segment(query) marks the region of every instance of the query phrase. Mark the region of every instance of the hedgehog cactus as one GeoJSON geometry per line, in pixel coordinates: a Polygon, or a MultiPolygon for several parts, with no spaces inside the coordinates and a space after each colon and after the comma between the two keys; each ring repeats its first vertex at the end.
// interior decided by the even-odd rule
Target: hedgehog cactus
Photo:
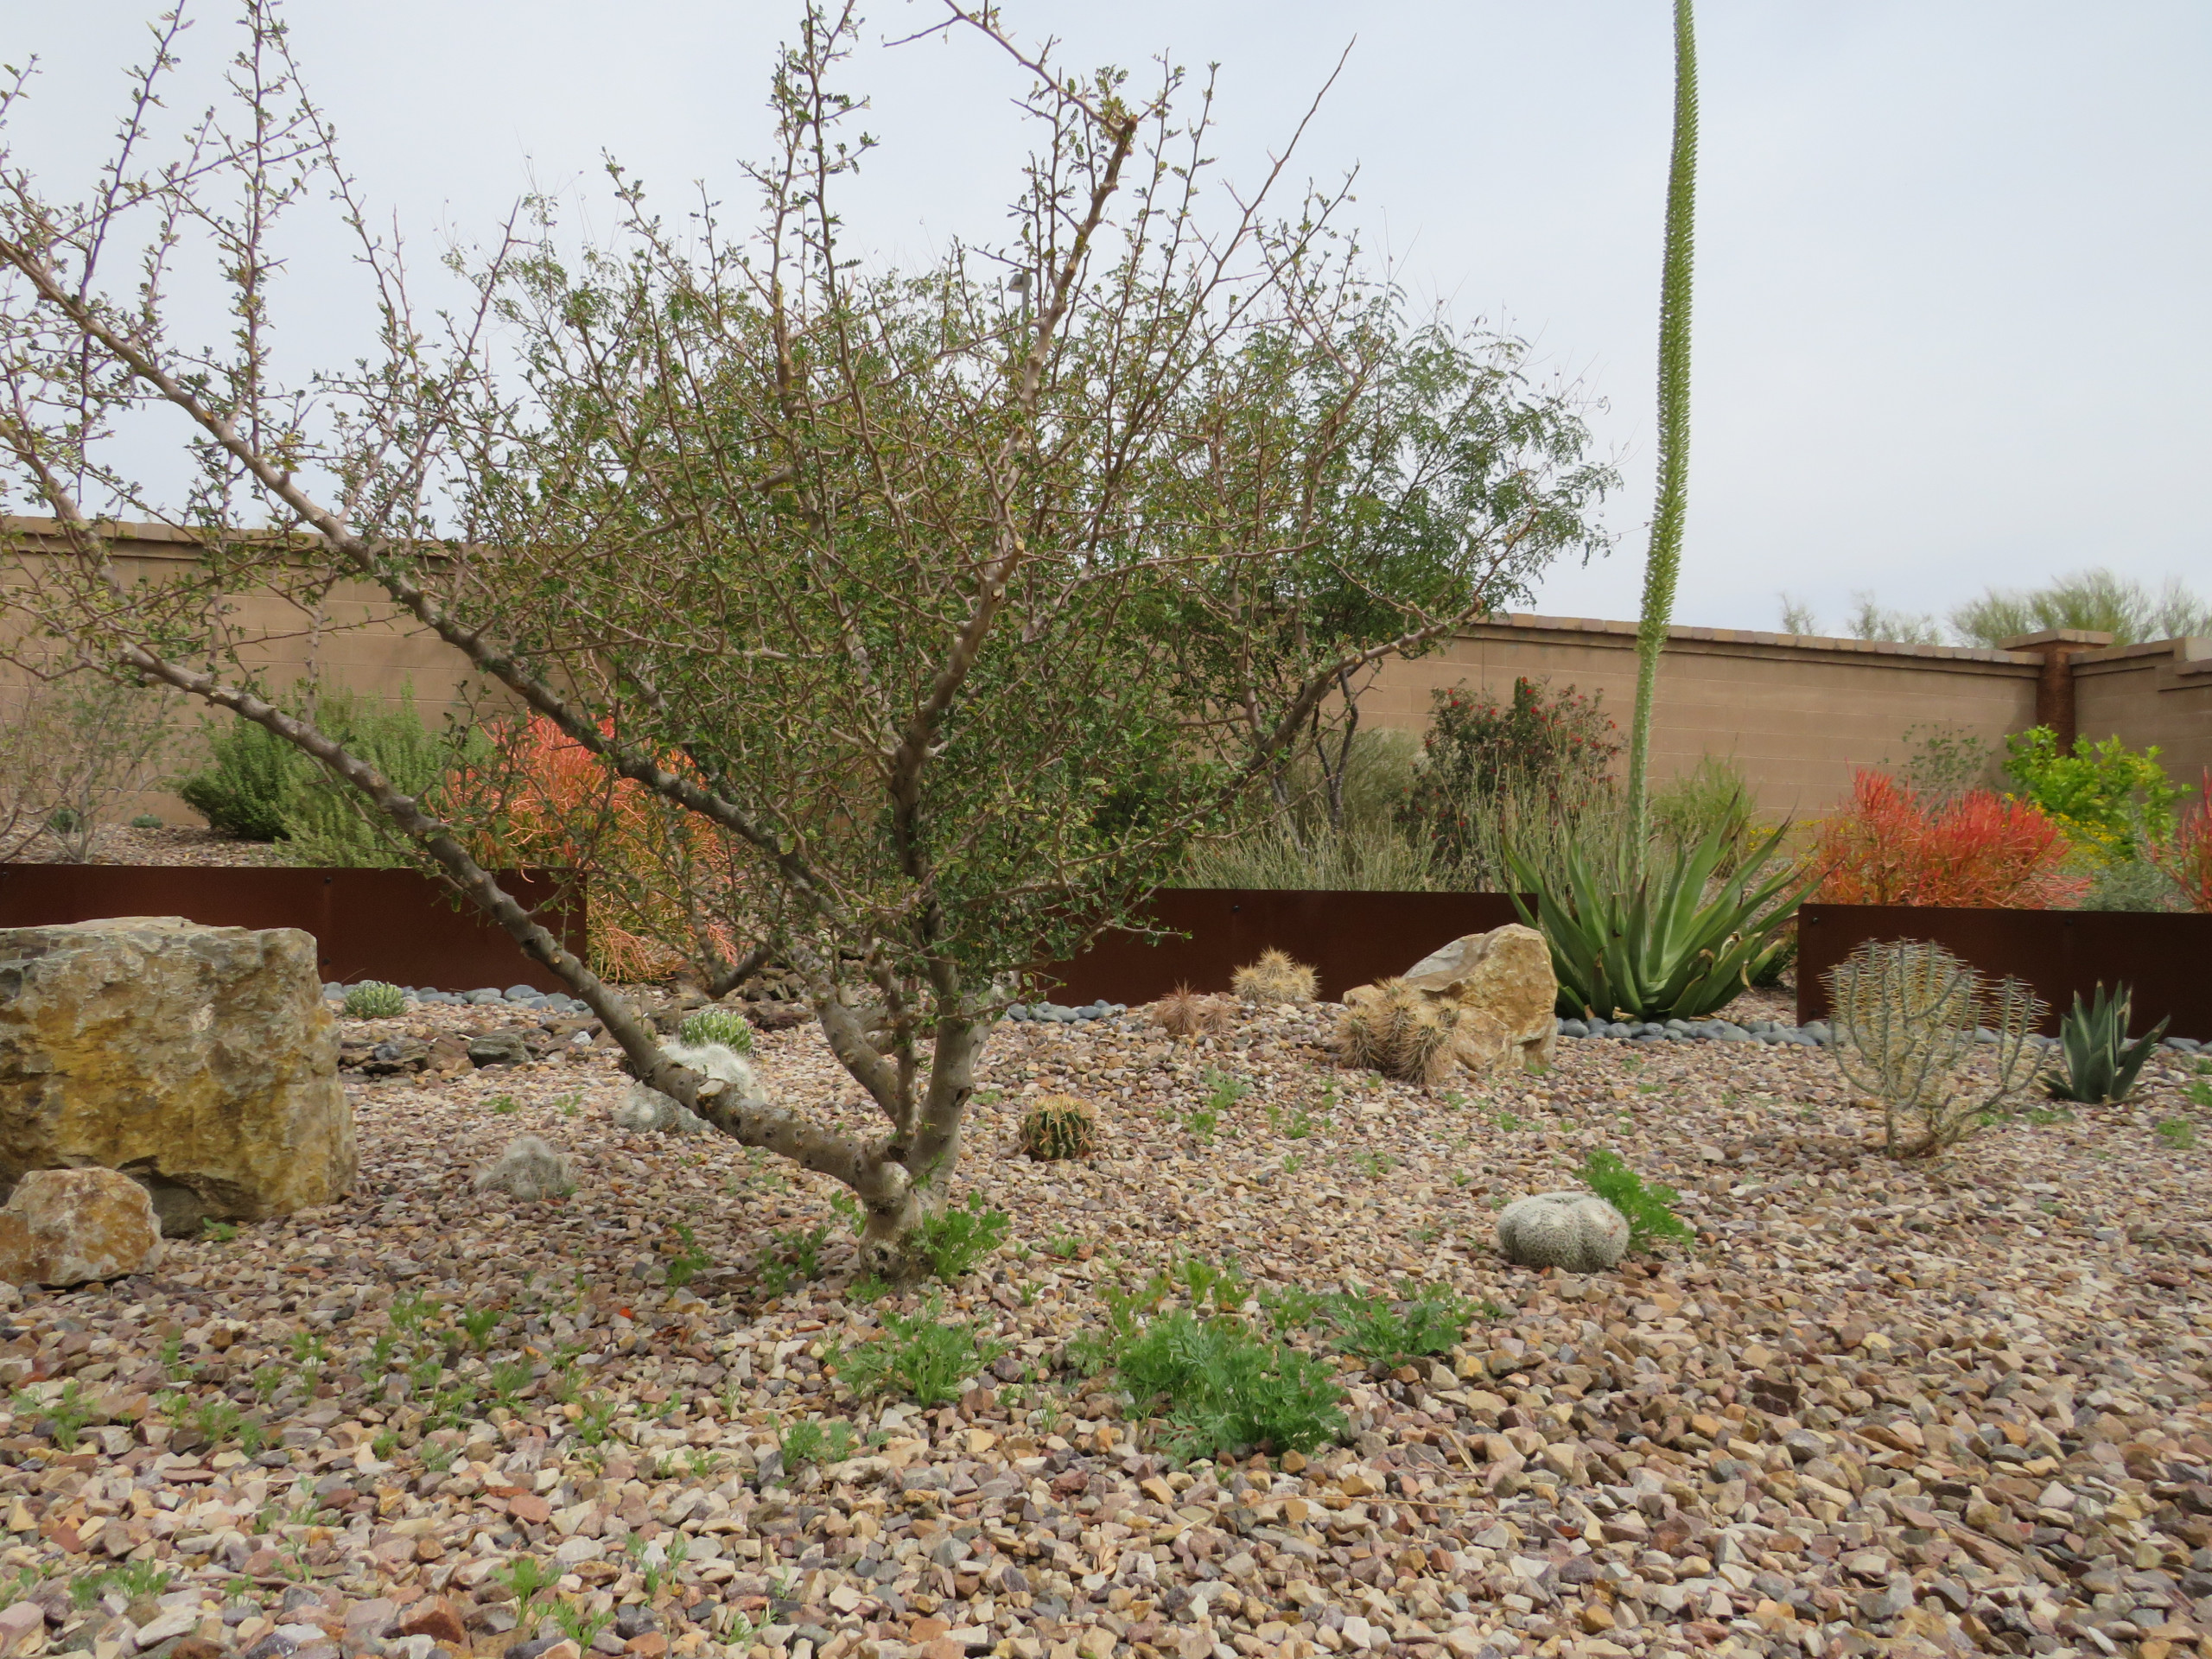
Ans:
{"type": "Polygon", "coordinates": [[[1300,963],[1279,948],[1265,950],[1255,963],[1236,969],[1231,980],[1235,995],[1249,1001],[1281,1004],[1305,1004],[1313,1001],[1319,984],[1315,969],[1300,963]]]}

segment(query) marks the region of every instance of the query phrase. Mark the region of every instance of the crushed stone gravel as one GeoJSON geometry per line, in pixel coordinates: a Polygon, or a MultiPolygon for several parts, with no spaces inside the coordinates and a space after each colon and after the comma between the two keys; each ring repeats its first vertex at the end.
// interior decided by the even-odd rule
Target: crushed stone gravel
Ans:
{"type": "MultiPolygon", "coordinates": [[[[730,1655],[734,1659],[1224,1659],[1656,1654],[2212,1653],[2212,1423],[2208,1423],[2208,1155],[2169,1126],[2208,1116],[2195,1060],[2160,1054],[2128,1104],[2023,1114],[1927,1165],[1897,1164],[1820,1052],[1753,1045],[1563,1043],[1553,1071],[1424,1090],[1338,1069],[1325,1049],[1329,1007],[1249,1010],[1230,1032],[1187,1045],[1132,1019],[1005,1026],[993,1039],[959,1178],[1013,1217],[1008,1243],[962,1282],[871,1302],[848,1295],[855,1258],[832,1185],[715,1138],[626,1134],[609,1120],[627,1084],[588,1022],[448,1006],[343,1026],[363,1167],[357,1192],[321,1211],[175,1245],[152,1275],[6,1300],[0,1441],[0,1659],[53,1650],[188,1659],[730,1655]],[[1451,1354],[1389,1371],[1340,1358],[1348,1443],[1297,1455],[1177,1466],[1113,1387],[1065,1363],[1068,1339],[1100,1325],[1103,1294],[1185,1255],[1235,1259],[1262,1290],[1448,1286],[1486,1308],[1451,1354]],[[1596,1147],[1676,1189],[1697,1242],[1586,1280],[1512,1268],[1494,1249],[1493,1212],[1518,1194],[1563,1186],[1596,1147]],[[980,1324],[1007,1350],[954,1404],[933,1410],[850,1393],[835,1355],[902,1312],[980,1324]],[[1101,1108],[1103,1148],[1086,1163],[1031,1164],[1013,1149],[1025,1100],[1078,1093],[1101,1108]],[[471,1173],[524,1133],[573,1157],[576,1190],[535,1205],[472,1191],[471,1173]],[[785,1467],[778,1447],[801,1419],[851,1426],[846,1460],[785,1467]],[[471,1067],[472,1040],[518,1032],[523,1063],[471,1067]]],[[[760,1034],[757,1064],[773,1096],[866,1128],[859,1092],[805,1028],[760,1034]]]]}

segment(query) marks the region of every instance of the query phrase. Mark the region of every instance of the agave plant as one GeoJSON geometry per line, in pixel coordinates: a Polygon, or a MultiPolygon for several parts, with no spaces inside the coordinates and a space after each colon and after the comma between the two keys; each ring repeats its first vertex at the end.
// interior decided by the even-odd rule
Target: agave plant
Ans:
{"type": "Polygon", "coordinates": [[[1560,983],[1558,1010],[1567,1016],[1645,1020],[1701,1017],[1724,1006],[1750,985],[1788,946],[1784,928],[1809,890],[1809,885],[1788,892],[1798,873],[1788,865],[1763,878],[1785,831],[1778,828],[1758,842],[1732,874],[1716,882],[1715,873],[1731,849],[1726,835],[1717,831],[1675,854],[1670,865],[1649,864],[1639,872],[1594,868],[1578,850],[1567,853],[1564,891],[1546,885],[1533,867],[1509,853],[1516,887],[1534,893],[1537,907],[1533,917],[1518,893],[1514,900],[1522,919],[1545,934],[1560,983]]]}
{"type": "Polygon", "coordinates": [[[2125,1100],[2133,1090],[2138,1073],[2167,1029],[2171,1019],[2163,1019],[2143,1037],[2130,1041],[2127,1034],[2132,1018],[2132,990],[2123,982],[2108,995],[2101,981],[2086,1008],[2077,992],[2071,1011],[2062,1020],[2060,1033],[2063,1070],[2046,1074],[2045,1082],[2056,1097],[2092,1103],[2109,1103],[2125,1100]]]}

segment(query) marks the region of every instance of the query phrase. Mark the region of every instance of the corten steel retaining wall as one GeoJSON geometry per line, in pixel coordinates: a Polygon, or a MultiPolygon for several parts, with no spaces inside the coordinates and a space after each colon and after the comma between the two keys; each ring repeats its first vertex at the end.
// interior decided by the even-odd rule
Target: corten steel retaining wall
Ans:
{"type": "Polygon", "coordinates": [[[1132,1004],[1153,1001],[1185,984],[1199,992],[1227,992],[1234,969],[1253,963],[1266,948],[1279,948],[1318,971],[1320,996],[1333,1001],[1351,987],[1403,973],[1430,952],[1456,938],[1520,920],[1509,896],[1493,893],[1215,889],[1166,889],[1157,893],[1147,913],[1155,925],[1185,936],[1152,943],[1127,933],[1108,933],[1077,959],[1042,970],[1058,983],[1054,1000],[1081,1004],[1098,999],[1132,1004]]]}
{"type": "MultiPolygon", "coordinates": [[[[457,990],[524,983],[546,992],[567,988],[550,970],[533,961],[497,925],[431,879],[410,869],[248,868],[0,864],[0,927],[56,925],[124,916],[181,916],[204,925],[302,929],[317,938],[322,978],[348,982],[365,977],[426,988],[457,990]]],[[[544,872],[500,872],[499,883],[569,949],[582,956],[586,947],[586,904],[579,894],[563,895],[558,874],[544,872]]]]}
{"type": "Polygon", "coordinates": [[[2087,999],[2101,980],[2108,988],[2123,982],[2132,987],[2136,1031],[2171,1016],[2168,1035],[2212,1039],[2212,915],[1807,904],[1800,910],[1797,1009],[1799,1023],[1827,1015],[1827,988],[1821,977],[1865,940],[1932,940],[1991,976],[2008,975],[2026,981],[2052,1008],[2042,1028],[2052,1033],[2077,993],[2087,999]]]}

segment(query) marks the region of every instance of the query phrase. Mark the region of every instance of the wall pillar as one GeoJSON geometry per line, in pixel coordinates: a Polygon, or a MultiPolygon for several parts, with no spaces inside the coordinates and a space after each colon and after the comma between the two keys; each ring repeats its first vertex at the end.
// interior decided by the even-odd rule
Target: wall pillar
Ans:
{"type": "Polygon", "coordinates": [[[2072,750],[2078,731],[2072,659],[2082,653],[2109,648],[2114,637],[2108,632],[2063,629],[2045,631],[2001,641],[1999,649],[2037,655],[2042,658],[2036,694],[2036,725],[2051,728],[2061,753],[2072,750]]]}

